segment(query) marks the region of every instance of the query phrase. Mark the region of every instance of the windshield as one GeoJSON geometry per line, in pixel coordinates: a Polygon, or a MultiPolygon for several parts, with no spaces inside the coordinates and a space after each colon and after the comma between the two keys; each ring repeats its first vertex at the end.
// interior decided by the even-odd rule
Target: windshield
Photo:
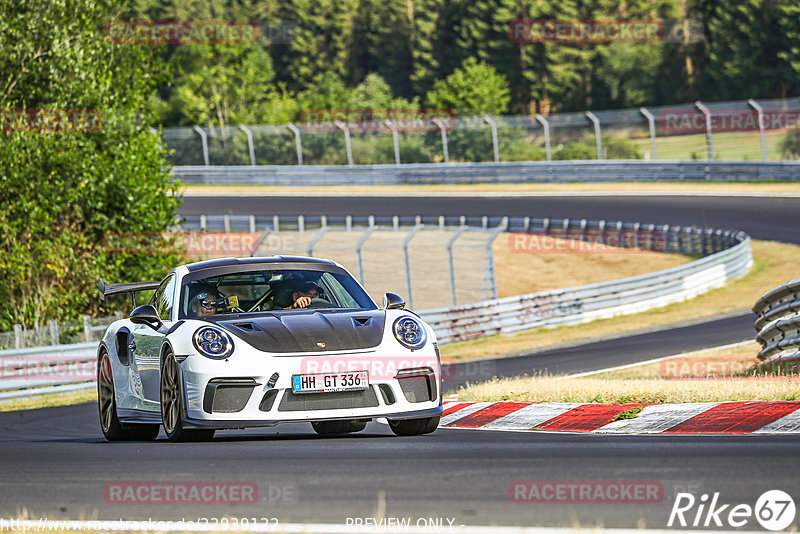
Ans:
{"type": "Polygon", "coordinates": [[[180,300],[181,318],[195,318],[214,315],[256,312],[327,308],[369,310],[376,309],[375,304],[362,288],[350,277],[344,274],[312,270],[287,269],[283,270],[258,270],[217,275],[190,281],[183,285],[180,300]]]}

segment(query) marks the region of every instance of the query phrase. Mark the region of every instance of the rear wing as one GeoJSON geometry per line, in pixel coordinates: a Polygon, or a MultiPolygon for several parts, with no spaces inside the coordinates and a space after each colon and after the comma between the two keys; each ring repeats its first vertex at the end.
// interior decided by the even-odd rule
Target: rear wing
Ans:
{"type": "Polygon", "coordinates": [[[160,281],[107,284],[100,277],[99,284],[100,297],[102,301],[108,296],[124,293],[129,293],[135,304],[135,293],[141,291],[154,290],[158,288],[160,281]]]}

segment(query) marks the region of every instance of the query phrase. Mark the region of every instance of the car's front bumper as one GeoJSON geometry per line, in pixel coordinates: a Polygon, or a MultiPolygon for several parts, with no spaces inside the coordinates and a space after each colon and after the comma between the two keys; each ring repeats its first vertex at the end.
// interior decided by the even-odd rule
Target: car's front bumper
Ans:
{"type": "Polygon", "coordinates": [[[388,355],[379,349],[350,353],[270,356],[254,350],[243,351],[228,360],[212,360],[196,354],[183,358],[180,365],[184,392],[184,419],[186,427],[211,428],[240,428],[268,426],[286,422],[384,418],[395,420],[434,417],[442,414],[441,389],[441,371],[435,349],[417,351],[413,354],[388,355]],[[352,371],[359,368],[387,370],[370,374],[368,389],[344,393],[297,394],[292,392],[292,375],[309,373],[309,361],[322,362],[335,370],[340,362],[352,371]],[[404,373],[398,371],[425,368],[430,370],[404,373]]]}

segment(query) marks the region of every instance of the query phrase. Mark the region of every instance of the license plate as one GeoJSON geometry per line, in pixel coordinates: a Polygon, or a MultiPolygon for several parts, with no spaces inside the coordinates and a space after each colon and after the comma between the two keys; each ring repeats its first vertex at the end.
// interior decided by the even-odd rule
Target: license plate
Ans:
{"type": "Polygon", "coordinates": [[[317,393],[362,390],[366,389],[369,385],[368,378],[368,372],[365,370],[336,373],[327,373],[311,374],[293,375],[292,380],[292,391],[299,394],[306,393],[317,393]]]}

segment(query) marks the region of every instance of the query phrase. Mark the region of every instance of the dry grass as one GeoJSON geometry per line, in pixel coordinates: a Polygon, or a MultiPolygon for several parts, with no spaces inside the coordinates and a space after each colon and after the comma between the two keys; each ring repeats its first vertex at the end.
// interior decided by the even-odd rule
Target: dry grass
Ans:
{"type": "Polygon", "coordinates": [[[485,192],[498,193],[559,192],[569,193],[582,192],[679,192],[728,193],[800,193],[800,183],[719,183],[697,182],[664,182],[652,183],[630,182],[614,182],[612,183],[568,183],[474,184],[409,185],[343,186],[310,186],[300,189],[290,186],[228,185],[188,185],[183,187],[183,193],[187,195],[231,194],[256,194],[260,193],[293,195],[312,193],[388,194],[397,195],[424,193],[480,193],[485,192]]]}
{"type": "Polygon", "coordinates": [[[4,402],[0,403],[0,412],[27,410],[40,408],[75,404],[97,400],[97,391],[93,389],[89,391],[65,394],[53,394],[34,399],[20,400],[4,402]]]}
{"type": "Polygon", "coordinates": [[[579,242],[560,239],[548,239],[546,244],[540,237],[506,233],[498,237],[493,245],[498,281],[498,293],[500,297],[511,296],[546,290],[564,288],[644,274],[680,265],[692,260],[686,256],[608,247],[602,253],[585,253],[580,247],[579,242]],[[561,252],[555,253],[545,251],[545,245],[561,252]],[[521,242],[515,240],[522,236],[521,242]]]}
{"type": "Polygon", "coordinates": [[[741,376],[761,363],[756,356],[760,349],[760,345],[753,340],[737,346],[724,349],[703,350],[690,353],[678,358],[667,359],[647,365],[643,365],[592,375],[593,378],[630,380],[635,379],[715,378],[741,376]]]}
{"type": "Polygon", "coordinates": [[[568,379],[546,376],[494,380],[473,386],[459,393],[459,401],[502,401],[566,402],[617,404],[640,403],[669,403],[770,400],[800,400],[800,381],[796,377],[691,379],[675,380],[645,379],[604,379],[595,377],[568,379]]]}
{"type": "Polygon", "coordinates": [[[800,246],[772,242],[754,241],[752,245],[755,265],[747,276],[728,282],[725,286],[689,300],[639,314],[600,320],[582,325],[548,329],[542,328],[511,335],[492,336],[468,341],[445,344],[441,348],[443,358],[449,361],[467,361],[515,355],[546,346],[612,335],[620,335],[635,331],[706,318],[748,309],[765,292],[786,281],[797,278],[797,266],[800,261],[800,246]]]}
{"type": "Polygon", "coordinates": [[[800,400],[800,376],[796,373],[779,376],[747,376],[748,371],[760,364],[757,358],[758,346],[754,341],[730,348],[699,351],[649,364],[583,377],[572,378],[546,375],[505,379],[495,379],[463,389],[459,393],[459,401],[476,401],[585,402],[615,404],[640,403],[668,403],[766,400],[800,400]]]}

